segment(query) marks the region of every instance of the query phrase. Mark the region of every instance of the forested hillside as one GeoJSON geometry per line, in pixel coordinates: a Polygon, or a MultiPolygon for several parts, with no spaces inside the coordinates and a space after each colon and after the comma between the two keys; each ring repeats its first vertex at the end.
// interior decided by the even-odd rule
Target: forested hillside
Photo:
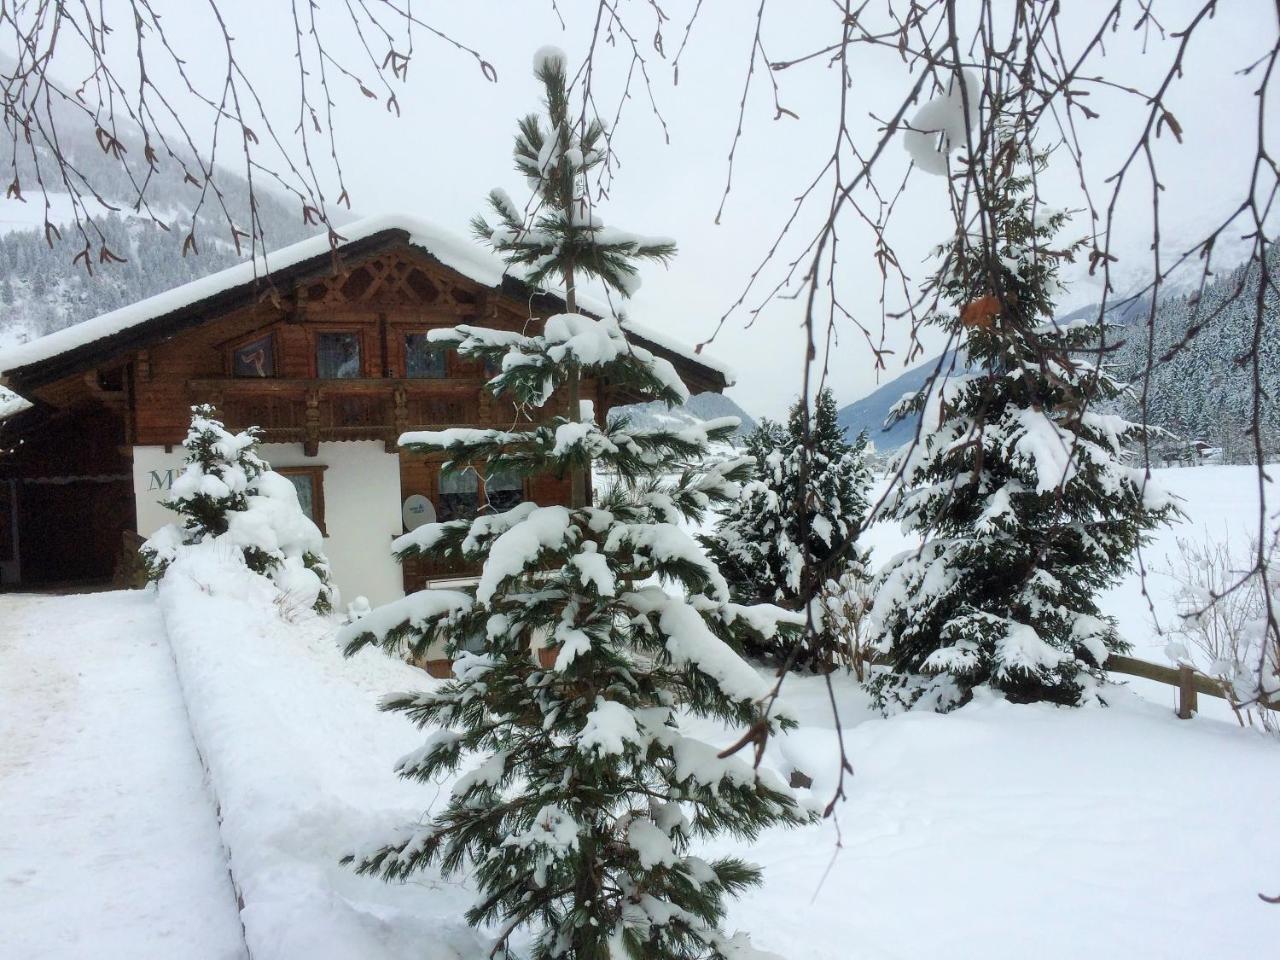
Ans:
{"type": "MultiPolygon", "coordinates": [[[[1221,271],[1198,298],[1190,291],[1162,297],[1155,317],[1150,380],[1146,392],[1146,421],[1172,432],[1185,441],[1200,440],[1221,449],[1225,462],[1246,462],[1253,456],[1247,430],[1252,417],[1253,370],[1246,353],[1253,340],[1253,314],[1260,283],[1257,265],[1221,271]]],[[[903,420],[886,430],[883,425],[890,408],[905,394],[916,392],[939,367],[935,357],[841,409],[840,420],[850,437],[865,429],[880,449],[892,449],[912,440],[916,423],[903,420]]],[[[1131,394],[1118,411],[1130,419],[1142,419],[1143,389],[1147,367],[1149,307],[1141,301],[1124,300],[1111,315],[1122,343],[1108,358],[1115,375],[1131,385],[1131,394]]],[[[1280,388],[1280,298],[1273,285],[1267,291],[1265,324],[1258,350],[1265,446],[1273,452],[1280,451],[1280,416],[1275,399],[1280,388]]],[[[1079,309],[1059,319],[1068,320],[1096,316],[1096,306],[1079,309]]],[[[962,369],[948,358],[944,370],[962,369]]],[[[1271,267],[1273,272],[1280,268],[1279,256],[1271,267]]]]}
{"type": "MultiPolygon", "coordinates": [[[[1162,302],[1156,314],[1149,380],[1146,384],[1146,420],[1165,428],[1187,440],[1202,440],[1222,449],[1226,462],[1248,461],[1251,453],[1246,431],[1253,418],[1254,372],[1250,356],[1260,278],[1258,264],[1222,273],[1199,297],[1180,296],[1162,302]]],[[[1265,446],[1274,451],[1280,450],[1280,428],[1276,400],[1280,382],[1280,299],[1272,280],[1264,292],[1264,326],[1257,347],[1265,446]]],[[[1126,327],[1124,342],[1112,360],[1120,376],[1131,383],[1133,393],[1121,412],[1135,420],[1140,416],[1150,340],[1145,312],[1126,327]]],[[[1271,268],[1273,279],[1280,262],[1273,249],[1271,268]]]]}
{"type": "MultiPolygon", "coordinates": [[[[64,144],[73,165],[105,188],[100,202],[90,201],[80,218],[90,221],[83,233],[75,227],[75,203],[68,192],[52,192],[46,200],[37,187],[37,160],[46,174],[50,158],[23,156],[18,161],[21,196],[0,199],[0,348],[39,336],[230,266],[248,254],[247,248],[237,254],[225,212],[213,195],[206,195],[201,206],[201,190],[185,179],[182,165],[174,158],[162,159],[146,188],[143,208],[136,208],[137,192],[124,167],[92,140],[64,144]],[[194,232],[194,248],[184,252],[184,239],[194,232]],[[88,243],[89,255],[75,260],[88,243]]],[[[269,248],[277,248],[304,238],[316,229],[303,224],[299,207],[286,197],[256,189],[259,220],[269,248]]],[[[243,180],[229,176],[221,182],[225,207],[240,229],[248,233],[248,186],[243,180]]],[[[141,145],[124,138],[130,172],[141,183],[141,145]]]]}

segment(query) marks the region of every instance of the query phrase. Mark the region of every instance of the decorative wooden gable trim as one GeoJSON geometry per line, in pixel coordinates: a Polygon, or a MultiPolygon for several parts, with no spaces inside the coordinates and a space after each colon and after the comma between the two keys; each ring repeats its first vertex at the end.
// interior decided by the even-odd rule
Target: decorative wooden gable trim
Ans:
{"type": "Polygon", "coordinates": [[[434,267],[423,258],[401,253],[394,253],[356,264],[332,276],[319,278],[299,287],[298,303],[305,308],[351,306],[403,306],[432,309],[457,315],[473,315],[487,298],[483,287],[457,275],[449,276],[444,269],[434,267]]]}

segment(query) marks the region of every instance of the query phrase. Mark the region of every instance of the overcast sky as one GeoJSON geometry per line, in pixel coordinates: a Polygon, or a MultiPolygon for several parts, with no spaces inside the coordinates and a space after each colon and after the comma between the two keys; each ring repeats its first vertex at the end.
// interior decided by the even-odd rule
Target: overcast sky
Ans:
{"type": "MultiPolygon", "coordinates": [[[[626,108],[615,145],[623,164],[602,215],[611,226],[676,238],[680,255],[669,268],[649,267],[628,312],[638,320],[691,343],[705,339],[737,295],[790,211],[791,201],[824,162],[834,133],[836,78],[821,59],[778,75],[783,103],[800,116],[775,121],[766,76],[756,73],[731,196],[721,224],[715,224],[754,25],[755,5],[736,0],[707,0],[681,61],[679,85],[673,86],[671,68],[649,46],[654,26],[646,3],[621,1],[642,39],[670,144],[647,107],[642,87],[626,108]]],[[[398,120],[359,96],[352,83],[340,87],[340,149],[356,213],[407,212],[462,233],[492,187],[503,186],[519,200],[528,195],[511,166],[510,149],[516,118],[538,106],[538,89],[530,70],[532,54],[543,43],[564,47],[574,68],[584,51],[595,0],[557,0],[568,27],[563,30],[550,0],[473,0],[412,9],[481,52],[497,69],[498,83],[486,81],[472,59],[420,33],[398,120]]],[[[1162,202],[1167,236],[1186,237],[1237,202],[1252,154],[1255,78],[1234,77],[1235,70],[1264,53],[1276,31],[1276,7],[1265,0],[1234,0],[1204,29],[1170,98],[1186,136],[1180,147],[1166,135],[1159,144],[1166,189],[1162,202]]],[[[784,300],[748,331],[744,315],[733,318],[708,351],[732,365],[739,375],[732,394],[751,414],[779,415],[799,389],[803,358],[802,303],[784,300]]],[[[233,28],[282,111],[295,110],[296,71],[287,3],[223,0],[233,28]]],[[[771,59],[789,61],[839,36],[838,7],[827,0],[790,0],[767,7],[764,35],[771,59]]],[[[909,273],[920,278],[926,250],[946,238],[948,219],[942,180],[920,175],[903,200],[895,236],[909,273]]],[[[877,128],[869,113],[889,114],[914,80],[896,57],[863,58],[854,65],[855,134],[872,143],[877,128]]],[[[1091,104],[1110,108],[1085,130],[1088,174],[1097,189],[1131,147],[1137,110],[1095,94],[1091,104]]],[[[1130,12],[1099,65],[1109,79],[1144,86],[1170,62],[1174,41],[1153,39],[1143,57],[1130,12]]],[[[878,383],[865,348],[850,327],[836,352],[830,381],[841,404],[857,399],[878,383]]],[[[1138,276],[1150,228],[1149,184],[1138,180],[1125,210],[1132,229],[1116,242],[1122,275],[1138,276]]],[[[846,283],[865,291],[854,305],[878,327],[877,276],[857,237],[849,236],[846,283]]],[[[205,16],[182,4],[168,19],[193,50],[210,49],[205,16]]],[[[664,0],[668,57],[678,46],[693,0],[664,0]]],[[[1052,206],[1080,205],[1072,172],[1059,164],[1044,197],[1052,206]]],[[[1081,31],[1093,26],[1104,5],[1094,0],[1063,4],[1081,31]]],[[[1168,29],[1179,29],[1197,4],[1159,1],[1155,7],[1168,29]]],[[[885,183],[906,171],[906,155],[896,143],[885,161],[885,183]]],[[[628,59],[615,52],[600,82],[614,88],[628,59]]],[[[1095,300],[1097,290],[1083,282],[1068,295],[1072,304],[1095,300]]],[[[899,357],[879,382],[902,370],[899,357]]],[[[901,347],[904,333],[894,328],[889,340],[901,347]]]]}

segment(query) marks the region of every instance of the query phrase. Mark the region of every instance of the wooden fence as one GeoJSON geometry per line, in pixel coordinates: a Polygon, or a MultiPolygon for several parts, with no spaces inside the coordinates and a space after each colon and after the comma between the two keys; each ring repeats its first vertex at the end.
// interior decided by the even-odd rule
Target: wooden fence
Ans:
{"type": "MultiPolygon", "coordinates": [[[[1190,719],[1198,708],[1198,695],[1202,694],[1230,702],[1234,700],[1225,690],[1223,682],[1184,664],[1176,668],[1122,655],[1111,655],[1104,666],[1107,672],[1139,677],[1176,687],[1178,691],[1177,716],[1182,719],[1190,719]]],[[[1254,705],[1271,710],[1280,711],[1280,701],[1257,701],[1254,705]]]]}

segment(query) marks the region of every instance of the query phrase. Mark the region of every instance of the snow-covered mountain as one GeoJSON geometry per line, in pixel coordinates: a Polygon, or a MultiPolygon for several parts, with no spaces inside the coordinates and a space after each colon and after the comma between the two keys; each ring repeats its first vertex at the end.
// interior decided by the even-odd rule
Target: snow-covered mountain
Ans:
{"type": "MultiPolygon", "coordinates": [[[[135,210],[136,193],[121,162],[103,153],[94,138],[77,126],[70,126],[62,144],[69,159],[102,192],[102,202],[92,201],[86,214],[93,221],[83,236],[75,226],[75,211],[71,194],[54,192],[46,198],[35,189],[36,177],[29,156],[18,156],[18,178],[24,185],[23,196],[0,198],[0,350],[223,269],[239,261],[222,208],[209,200],[194,216],[196,252],[183,253],[183,241],[193,227],[193,210],[200,197],[199,189],[183,179],[180,166],[170,159],[150,179],[146,194],[149,210],[166,225],[158,226],[147,212],[135,210]],[[126,262],[101,262],[104,249],[126,262]],[[73,260],[85,247],[87,234],[89,259],[73,260]],[[45,217],[56,229],[45,234],[45,217]]],[[[316,232],[303,224],[297,206],[281,195],[261,188],[255,190],[259,216],[270,249],[290,244],[316,232]]],[[[243,180],[220,169],[219,180],[227,208],[238,222],[248,222],[248,186],[243,180]]],[[[124,135],[128,158],[140,158],[142,147],[124,135]]]]}
{"type": "MultiPolygon", "coordinates": [[[[1252,307],[1258,286],[1257,269],[1249,272],[1241,268],[1217,270],[1215,279],[1205,286],[1198,312],[1192,298],[1200,277],[1187,271],[1178,282],[1164,289],[1156,315],[1155,363],[1147,399],[1147,420],[1190,439],[1204,439],[1217,446],[1230,445],[1250,417],[1249,406],[1252,396],[1251,369],[1237,361],[1252,337],[1252,307]],[[1161,362],[1164,353],[1184,338],[1194,318],[1214,317],[1174,358],[1161,362]],[[1243,285],[1244,293],[1228,306],[1225,302],[1243,285]]],[[[916,430],[915,420],[902,421],[886,429],[884,424],[890,410],[903,396],[918,391],[940,366],[937,356],[890,381],[840,411],[840,422],[850,437],[865,429],[879,450],[892,450],[910,441],[916,430]]],[[[1119,378],[1138,384],[1146,367],[1148,298],[1119,298],[1108,317],[1124,331],[1123,342],[1109,360],[1119,378]]],[[[1268,297],[1267,328],[1260,347],[1260,369],[1265,394],[1275,397],[1280,387],[1280,305],[1273,289],[1268,297]]],[[[1070,311],[1059,319],[1065,321],[1097,316],[1097,303],[1070,311]]],[[[942,370],[959,371],[964,366],[950,354],[941,359],[942,370]]],[[[1142,415],[1136,398],[1119,412],[1136,420],[1142,415]]]]}

